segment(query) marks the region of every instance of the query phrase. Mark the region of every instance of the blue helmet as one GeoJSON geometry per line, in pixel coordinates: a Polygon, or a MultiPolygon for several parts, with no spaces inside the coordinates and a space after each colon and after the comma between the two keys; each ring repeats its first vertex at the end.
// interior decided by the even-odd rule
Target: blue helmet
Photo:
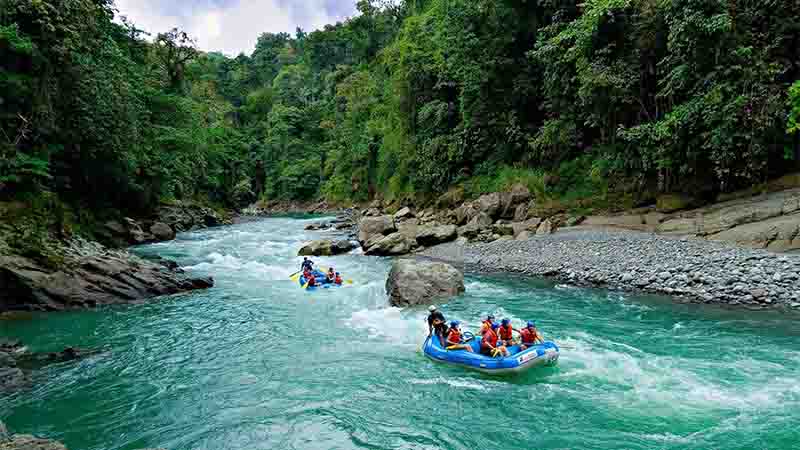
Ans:
{"type": "Polygon", "coordinates": [[[510,324],[510,320],[506,318],[505,318],[503,319],[502,320],[502,325],[508,325],[510,324]]]}
{"type": "Polygon", "coordinates": [[[534,321],[528,321],[527,323],[527,327],[530,328],[535,328],[536,326],[534,321]]]}
{"type": "Polygon", "coordinates": [[[336,272],[336,275],[340,275],[340,273],[338,272],[336,272]]]}
{"type": "Polygon", "coordinates": [[[496,323],[493,323],[492,325],[492,329],[496,329],[500,327],[500,325],[496,323]]]}
{"type": "Polygon", "coordinates": [[[460,325],[460,321],[454,320],[455,321],[451,321],[450,324],[451,328],[455,328],[459,326],[460,325]]]}

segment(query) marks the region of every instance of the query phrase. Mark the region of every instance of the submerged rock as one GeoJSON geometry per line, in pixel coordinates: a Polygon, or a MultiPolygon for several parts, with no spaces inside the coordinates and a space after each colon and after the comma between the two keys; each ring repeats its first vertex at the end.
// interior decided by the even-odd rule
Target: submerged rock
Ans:
{"type": "Polygon", "coordinates": [[[433,300],[451,297],[462,294],[465,290],[463,273],[447,263],[407,259],[400,259],[394,262],[386,282],[386,290],[392,305],[402,307],[423,304],[428,304],[433,300]]]}
{"type": "Polygon", "coordinates": [[[0,450],[67,450],[67,448],[61,443],[57,441],[35,437],[30,435],[16,435],[4,441],[0,441],[0,450]]]}

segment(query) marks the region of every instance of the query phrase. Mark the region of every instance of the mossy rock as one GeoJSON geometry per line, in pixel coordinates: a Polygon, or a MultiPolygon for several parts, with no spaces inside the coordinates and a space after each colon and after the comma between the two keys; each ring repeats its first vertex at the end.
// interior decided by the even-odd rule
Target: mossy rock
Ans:
{"type": "Polygon", "coordinates": [[[662,194],[657,199],[656,208],[658,212],[669,213],[690,208],[695,205],[695,199],[689,196],[681,194],[662,194]]]}

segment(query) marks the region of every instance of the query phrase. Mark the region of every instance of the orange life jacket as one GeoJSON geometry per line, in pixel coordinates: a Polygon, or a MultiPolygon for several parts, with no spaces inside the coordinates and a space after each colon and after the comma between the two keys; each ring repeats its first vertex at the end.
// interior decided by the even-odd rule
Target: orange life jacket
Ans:
{"type": "Polygon", "coordinates": [[[461,332],[456,328],[450,328],[447,340],[448,345],[449,344],[457,344],[461,343],[461,332]]]}
{"type": "Polygon", "coordinates": [[[497,346],[498,337],[496,333],[490,327],[483,336],[481,344],[482,348],[486,349],[493,348],[497,346]]]}
{"type": "Polygon", "coordinates": [[[508,326],[503,326],[501,325],[499,329],[499,333],[500,339],[505,340],[511,340],[512,336],[513,326],[509,324],[508,326]]]}
{"type": "Polygon", "coordinates": [[[520,333],[522,339],[522,343],[527,344],[535,344],[538,337],[538,332],[527,327],[522,329],[520,333]]]}

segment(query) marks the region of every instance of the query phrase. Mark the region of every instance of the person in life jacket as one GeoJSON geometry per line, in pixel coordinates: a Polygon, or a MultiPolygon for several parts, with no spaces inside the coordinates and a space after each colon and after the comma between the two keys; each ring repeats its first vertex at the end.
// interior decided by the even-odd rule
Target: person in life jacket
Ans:
{"type": "Polygon", "coordinates": [[[334,283],[335,281],[336,275],[333,267],[331,267],[328,272],[326,276],[326,281],[329,283],[334,283]]]}
{"type": "Polygon", "coordinates": [[[306,257],[305,256],[301,265],[301,269],[304,273],[307,271],[312,271],[313,269],[313,265],[314,263],[306,257]]]}
{"type": "Polygon", "coordinates": [[[521,349],[524,350],[539,343],[545,343],[541,337],[538,332],[534,321],[528,321],[526,327],[520,331],[521,339],[521,349]]]}
{"type": "Polygon", "coordinates": [[[307,283],[308,287],[312,287],[317,286],[317,284],[316,277],[312,274],[314,273],[309,272],[309,274],[307,278],[307,283]]]}
{"type": "Polygon", "coordinates": [[[497,331],[500,325],[496,323],[493,323],[490,328],[486,331],[482,337],[481,346],[481,354],[492,357],[503,356],[508,356],[509,354],[507,348],[498,342],[498,338],[497,331]]]}
{"type": "Polygon", "coordinates": [[[498,334],[501,344],[505,346],[510,346],[514,345],[513,336],[513,327],[511,324],[509,319],[505,318],[506,319],[502,319],[498,334]]]}
{"type": "Polygon", "coordinates": [[[494,322],[495,317],[492,315],[488,315],[486,319],[482,323],[481,329],[480,332],[481,335],[485,334],[486,332],[487,331],[491,329],[494,322]]]}
{"type": "Polygon", "coordinates": [[[429,310],[430,314],[427,318],[427,322],[429,327],[429,336],[433,336],[434,334],[439,337],[441,346],[446,348],[445,341],[445,336],[447,332],[447,327],[444,316],[435,305],[430,305],[429,310]]]}
{"type": "Polygon", "coordinates": [[[465,350],[469,352],[473,352],[472,346],[463,342],[462,334],[459,328],[460,322],[458,321],[452,321],[450,324],[450,328],[448,332],[447,341],[447,350],[465,350]]]}
{"type": "Polygon", "coordinates": [[[341,277],[339,272],[336,272],[335,274],[335,278],[334,280],[335,284],[340,285],[344,284],[343,283],[343,279],[341,277]]]}

